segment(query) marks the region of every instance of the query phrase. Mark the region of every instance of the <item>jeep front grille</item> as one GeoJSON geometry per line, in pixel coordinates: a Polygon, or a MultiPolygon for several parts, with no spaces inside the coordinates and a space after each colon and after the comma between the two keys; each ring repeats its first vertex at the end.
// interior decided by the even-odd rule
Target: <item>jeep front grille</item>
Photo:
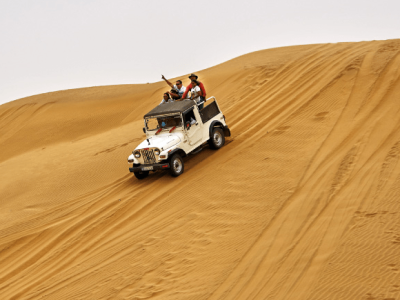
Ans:
{"type": "Polygon", "coordinates": [[[154,164],[156,163],[156,159],[152,148],[148,150],[143,149],[141,150],[141,154],[143,158],[144,164],[154,164]]]}

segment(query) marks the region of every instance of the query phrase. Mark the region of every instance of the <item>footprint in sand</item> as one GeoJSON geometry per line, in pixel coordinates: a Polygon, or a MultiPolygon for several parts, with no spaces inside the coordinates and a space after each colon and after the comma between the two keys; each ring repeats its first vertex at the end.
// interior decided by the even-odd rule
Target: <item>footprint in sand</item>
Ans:
{"type": "Polygon", "coordinates": [[[314,116],[314,120],[319,121],[320,121],[324,120],[327,115],[329,112],[322,112],[320,113],[319,113],[314,116]]]}
{"type": "Polygon", "coordinates": [[[287,131],[290,127],[291,126],[281,126],[277,128],[276,128],[273,133],[274,135],[278,135],[282,134],[287,131]]]}

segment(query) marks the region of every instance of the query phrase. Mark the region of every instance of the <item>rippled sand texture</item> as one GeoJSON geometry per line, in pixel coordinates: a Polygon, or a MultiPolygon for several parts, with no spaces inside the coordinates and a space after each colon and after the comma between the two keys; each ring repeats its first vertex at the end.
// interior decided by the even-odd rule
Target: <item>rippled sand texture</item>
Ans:
{"type": "MultiPolygon", "coordinates": [[[[400,40],[353,43],[325,44],[278,48],[251,53],[198,73],[210,96],[216,95],[233,135],[222,149],[214,152],[208,148],[186,160],[185,173],[177,179],[158,171],[140,182],[128,172],[127,157],[144,137],[142,116],[158,104],[168,87],[165,83],[96,87],[56,92],[25,98],[0,106],[0,299],[371,299],[400,299],[400,40]]],[[[184,84],[190,82],[184,75],[184,84]]]]}

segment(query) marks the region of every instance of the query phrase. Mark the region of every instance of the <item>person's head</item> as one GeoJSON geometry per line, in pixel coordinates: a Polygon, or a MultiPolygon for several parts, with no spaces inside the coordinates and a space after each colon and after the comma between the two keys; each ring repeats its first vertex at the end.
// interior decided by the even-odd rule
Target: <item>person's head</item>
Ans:
{"type": "Polygon", "coordinates": [[[192,80],[191,82],[193,87],[196,86],[200,85],[199,84],[197,80],[192,80]]]}
{"type": "Polygon", "coordinates": [[[164,93],[163,97],[165,101],[166,100],[169,100],[170,99],[170,95],[168,93],[164,93]]]}
{"type": "Polygon", "coordinates": [[[197,75],[192,73],[189,77],[189,79],[193,80],[197,80],[198,78],[198,76],[197,75]]]}
{"type": "Polygon", "coordinates": [[[171,91],[169,93],[170,97],[175,100],[179,98],[179,95],[177,90],[173,89],[171,89],[171,91]]]}
{"type": "Polygon", "coordinates": [[[171,98],[175,100],[180,98],[178,91],[174,90],[176,89],[171,89],[170,94],[171,98]]]}
{"type": "Polygon", "coordinates": [[[181,80],[177,80],[176,82],[176,86],[180,89],[182,86],[182,81],[181,80]]]}

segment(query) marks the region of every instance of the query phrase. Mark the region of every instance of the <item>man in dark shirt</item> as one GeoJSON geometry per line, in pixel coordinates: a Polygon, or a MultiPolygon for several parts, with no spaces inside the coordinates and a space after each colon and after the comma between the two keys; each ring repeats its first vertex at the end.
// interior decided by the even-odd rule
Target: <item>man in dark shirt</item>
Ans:
{"type": "Polygon", "coordinates": [[[172,89],[168,92],[167,92],[173,100],[176,100],[174,101],[181,99],[181,96],[177,90],[173,88],[174,89],[172,89]]]}

